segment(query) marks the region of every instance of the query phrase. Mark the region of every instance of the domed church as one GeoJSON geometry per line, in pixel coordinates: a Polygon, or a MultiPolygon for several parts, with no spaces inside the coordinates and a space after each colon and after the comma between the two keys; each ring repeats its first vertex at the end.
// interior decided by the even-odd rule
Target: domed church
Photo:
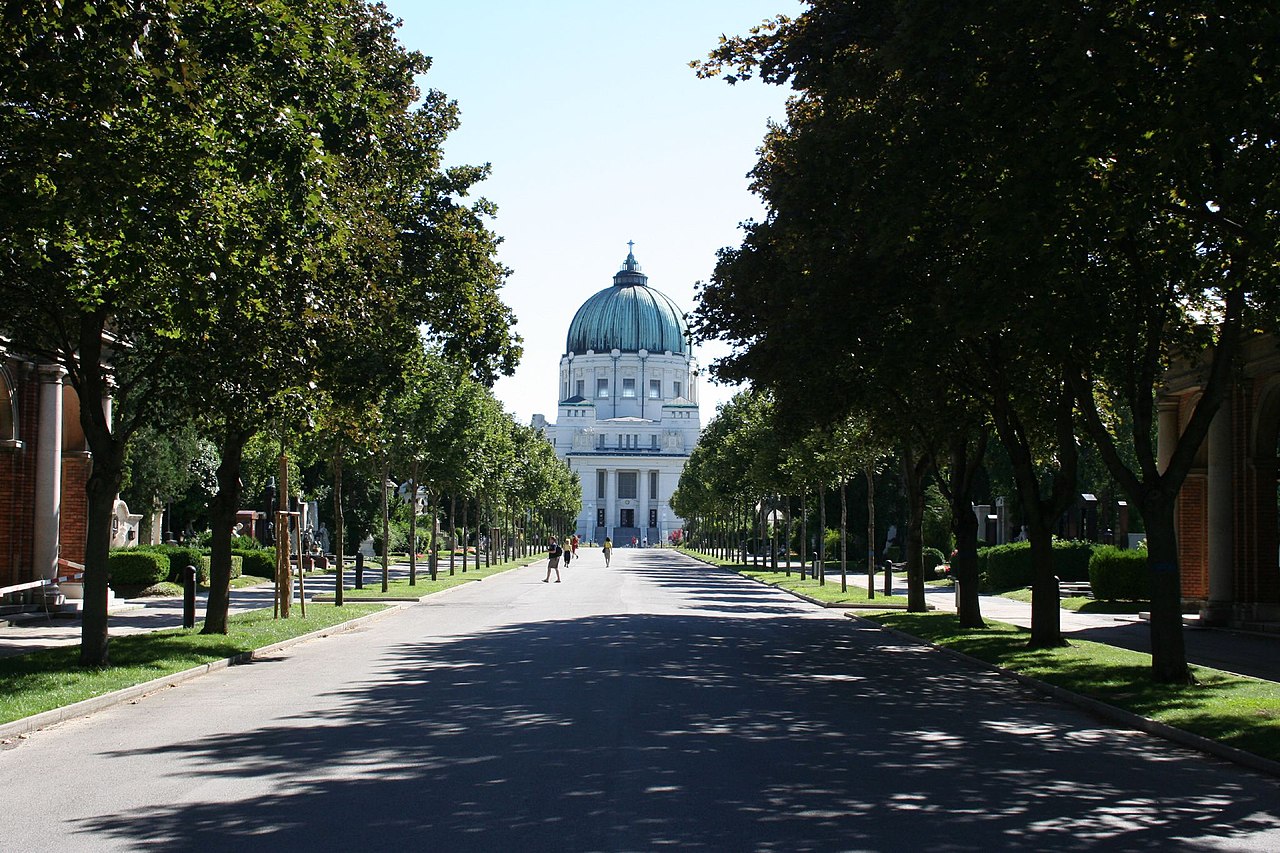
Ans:
{"type": "Polygon", "coordinates": [[[670,498],[701,429],[689,330],[682,311],[663,293],[650,287],[628,244],[629,253],[610,286],[592,295],[578,310],[570,323],[559,373],[557,422],[550,425],[542,415],[534,415],[534,426],[544,431],[557,453],[581,478],[584,505],[575,530],[582,539],[599,543],[608,535],[618,547],[633,542],[655,544],[665,541],[684,524],[670,509],[670,498]]]}

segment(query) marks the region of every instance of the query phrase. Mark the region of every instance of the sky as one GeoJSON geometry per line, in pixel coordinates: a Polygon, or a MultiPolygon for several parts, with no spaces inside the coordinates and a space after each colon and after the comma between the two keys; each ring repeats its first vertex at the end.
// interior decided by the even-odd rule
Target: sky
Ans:
{"type": "MultiPolygon", "coordinates": [[[[500,379],[494,392],[519,422],[528,423],[535,412],[556,420],[558,367],[572,316],[588,297],[607,286],[626,257],[628,240],[652,287],[664,292],[686,311],[694,310],[695,283],[711,278],[718,249],[741,243],[740,222],[762,218],[765,210],[747,186],[769,119],[783,120],[788,89],[752,81],[731,86],[719,79],[699,80],[687,63],[707,56],[722,35],[737,35],[778,14],[797,15],[803,7],[793,0],[385,0],[391,13],[404,21],[398,36],[404,45],[432,57],[432,66],[419,85],[444,92],[459,105],[462,125],[445,143],[447,165],[491,163],[492,175],[474,193],[498,204],[493,230],[503,238],[499,259],[513,271],[501,295],[516,315],[525,353],[514,377],[500,379]]],[[[736,389],[712,384],[705,368],[728,349],[713,342],[697,348],[703,425],[736,389]]]]}

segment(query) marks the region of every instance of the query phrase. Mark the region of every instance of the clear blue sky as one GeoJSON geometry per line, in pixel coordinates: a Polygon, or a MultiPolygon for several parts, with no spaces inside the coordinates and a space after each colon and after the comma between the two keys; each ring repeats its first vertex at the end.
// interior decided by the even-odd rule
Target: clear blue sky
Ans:
{"type": "MultiPolygon", "coordinates": [[[[693,308],[694,283],[710,277],[718,248],[740,243],[739,222],[762,216],[764,210],[746,186],[768,119],[782,120],[787,90],[753,81],[732,87],[720,80],[699,80],[687,64],[714,49],[721,34],[741,34],[768,17],[799,14],[798,0],[390,0],[388,9],[405,22],[399,32],[401,42],[434,58],[422,86],[443,91],[460,105],[462,126],[445,145],[450,164],[492,164],[493,175],[477,192],[499,205],[494,228],[504,239],[500,259],[514,271],[502,295],[516,315],[526,354],[514,378],[500,380],[495,393],[522,423],[538,412],[555,421],[558,366],[571,316],[588,296],[607,286],[626,255],[628,239],[650,282],[687,311],[693,308]]],[[[734,390],[712,385],[704,374],[700,382],[704,425],[734,390]]],[[[723,349],[711,344],[696,352],[704,368],[723,349]]]]}

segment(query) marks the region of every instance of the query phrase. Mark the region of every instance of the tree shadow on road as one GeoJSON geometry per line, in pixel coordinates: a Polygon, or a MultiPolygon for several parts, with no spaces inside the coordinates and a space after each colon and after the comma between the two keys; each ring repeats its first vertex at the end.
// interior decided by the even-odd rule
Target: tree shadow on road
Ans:
{"type": "Polygon", "coordinates": [[[336,696],[332,710],[264,720],[260,727],[168,747],[182,777],[203,782],[200,800],[83,821],[84,833],[104,833],[120,844],[165,850],[394,848],[445,850],[762,850],[1193,849],[1192,839],[1230,839],[1280,826],[1274,786],[1256,777],[1132,733],[1118,732],[1009,682],[869,626],[838,618],[814,618],[815,608],[758,613],[780,605],[780,594],[716,572],[692,573],[639,564],[647,581],[682,586],[709,607],[730,597],[761,618],[735,619],[712,611],[666,615],[615,615],[504,626],[473,635],[430,639],[391,647],[336,696]]]}

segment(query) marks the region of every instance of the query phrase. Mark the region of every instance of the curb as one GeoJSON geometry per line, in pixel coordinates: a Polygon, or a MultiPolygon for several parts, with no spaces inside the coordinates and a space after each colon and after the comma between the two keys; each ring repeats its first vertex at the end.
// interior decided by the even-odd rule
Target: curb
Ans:
{"type": "Polygon", "coordinates": [[[398,612],[402,607],[391,606],[380,611],[221,660],[216,660],[132,686],[0,725],[0,739],[14,738],[76,718],[87,716],[102,710],[234,665],[246,663],[258,656],[278,651],[315,639],[345,633],[398,612]]]}
{"type": "Polygon", "coordinates": [[[845,613],[847,617],[860,620],[890,634],[937,650],[954,658],[1010,678],[1041,693],[1079,708],[1111,722],[1167,740],[1217,758],[1275,777],[1280,779],[1280,762],[1165,724],[1106,703],[1039,680],[920,638],[851,613],[845,613]]]}

